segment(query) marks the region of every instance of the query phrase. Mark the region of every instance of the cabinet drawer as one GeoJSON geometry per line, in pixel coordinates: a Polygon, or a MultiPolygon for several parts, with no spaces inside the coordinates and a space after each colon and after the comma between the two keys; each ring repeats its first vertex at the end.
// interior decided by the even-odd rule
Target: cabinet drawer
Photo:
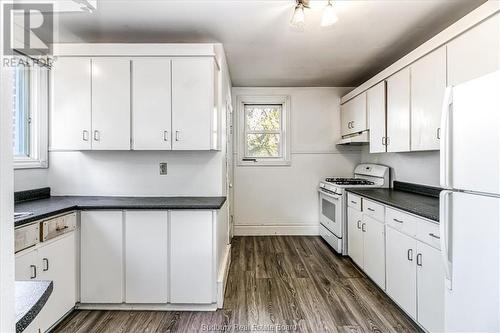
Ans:
{"type": "Polygon", "coordinates": [[[42,241],[46,241],[54,238],[58,236],[72,231],[76,229],[76,213],[73,213],[61,216],[48,220],[44,221],[42,224],[42,241]]]}
{"type": "Polygon", "coordinates": [[[390,208],[386,208],[386,223],[395,229],[400,231],[408,235],[412,236],[416,236],[416,226],[420,219],[416,217],[406,213],[396,210],[390,208]]]}
{"type": "Polygon", "coordinates": [[[385,207],[382,205],[370,200],[363,198],[363,213],[381,222],[384,222],[385,212],[385,207]]]}
{"type": "Polygon", "coordinates": [[[358,196],[350,193],[349,192],[347,196],[348,202],[348,206],[358,210],[361,211],[361,197],[358,196]]]}
{"type": "Polygon", "coordinates": [[[440,234],[439,225],[434,223],[425,221],[426,220],[421,220],[417,225],[417,231],[416,238],[421,241],[439,250],[440,248],[440,234]]]}
{"type": "Polygon", "coordinates": [[[39,222],[31,225],[26,226],[15,229],[15,251],[16,253],[20,251],[28,248],[35,245],[39,243],[39,222]]]}

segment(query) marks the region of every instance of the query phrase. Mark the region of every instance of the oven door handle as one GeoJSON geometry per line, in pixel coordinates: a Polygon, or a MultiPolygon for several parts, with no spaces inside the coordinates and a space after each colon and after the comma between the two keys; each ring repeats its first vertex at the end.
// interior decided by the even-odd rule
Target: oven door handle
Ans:
{"type": "Polygon", "coordinates": [[[318,190],[320,194],[321,194],[334,199],[337,200],[339,200],[341,197],[341,195],[337,194],[335,194],[323,191],[324,190],[318,190]]]}

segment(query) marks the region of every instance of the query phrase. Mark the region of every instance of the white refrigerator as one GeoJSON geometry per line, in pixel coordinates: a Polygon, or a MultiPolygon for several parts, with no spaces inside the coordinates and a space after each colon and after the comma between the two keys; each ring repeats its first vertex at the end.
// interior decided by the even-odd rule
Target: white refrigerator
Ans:
{"type": "Polygon", "coordinates": [[[441,129],[441,186],[445,189],[440,195],[441,251],[445,268],[445,292],[444,325],[446,332],[500,332],[500,156],[500,72],[496,72],[447,89],[443,106],[441,129]]]}

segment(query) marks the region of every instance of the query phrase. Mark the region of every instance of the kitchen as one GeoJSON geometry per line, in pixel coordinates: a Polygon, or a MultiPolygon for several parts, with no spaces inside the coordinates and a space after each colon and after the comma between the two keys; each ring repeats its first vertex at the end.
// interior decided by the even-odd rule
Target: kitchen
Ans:
{"type": "Polygon", "coordinates": [[[500,3],[496,1],[230,1],[105,1],[42,1],[3,3],[0,15],[14,21],[2,25],[2,53],[0,164],[1,190],[0,223],[0,332],[276,331],[341,332],[500,332],[500,206],[499,137],[500,3]],[[23,23],[37,18],[38,28],[23,29],[23,23]],[[48,48],[25,43],[37,39],[48,48]]]}

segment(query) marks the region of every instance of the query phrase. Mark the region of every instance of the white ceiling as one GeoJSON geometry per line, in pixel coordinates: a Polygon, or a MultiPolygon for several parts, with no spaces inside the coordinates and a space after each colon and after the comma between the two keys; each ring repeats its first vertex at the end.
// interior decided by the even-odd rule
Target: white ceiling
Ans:
{"type": "Polygon", "coordinates": [[[294,0],[99,0],[97,13],[59,13],[57,42],[219,42],[224,45],[234,86],[356,86],[381,70],[484,2],[486,0],[407,0],[335,1],[339,20],[334,26],[327,28],[320,27],[322,7],[326,2],[318,0],[311,9],[306,11],[306,28],[302,33],[294,30],[288,25],[294,6],[294,0]]]}

